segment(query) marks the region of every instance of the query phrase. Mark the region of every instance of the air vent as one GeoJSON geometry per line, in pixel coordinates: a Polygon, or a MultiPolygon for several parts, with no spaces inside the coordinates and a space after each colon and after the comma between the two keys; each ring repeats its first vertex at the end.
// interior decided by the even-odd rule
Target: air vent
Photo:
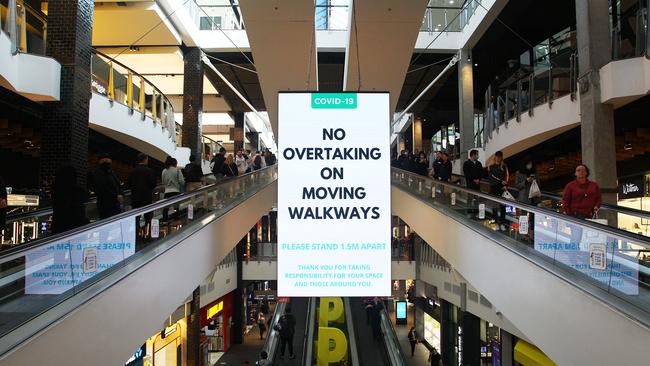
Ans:
{"type": "Polygon", "coordinates": [[[492,304],[483,296],[481,294],[480,299],[480,304],[485,306],[489,308],[492,308],[492,304]]]}
{"type": "Polygon", "coordinates": [[[461,295],[461,288],[462,287],[455,285],[453,287],[453,293],[457,295],[461,295]]]}
{"type": "Polygon", "coordinates": [[[469,300],[474,302],[478,303],[479,299],[479,294],[470,290],[469,292],[468,290],[468,296],[469,300]]]}
{"type": "Polygon", "coordinates": [[[451,283],[446,282],[445,281],[444,286],[445,291],[451,292],[452,291],[452,287],[451,283]]]}

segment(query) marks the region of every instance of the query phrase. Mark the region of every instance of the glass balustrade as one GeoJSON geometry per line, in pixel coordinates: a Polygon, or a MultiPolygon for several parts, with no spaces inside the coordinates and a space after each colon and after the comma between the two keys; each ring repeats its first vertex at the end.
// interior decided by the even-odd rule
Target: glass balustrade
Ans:
{"type": "Polygon", "coordinates": [[[237,205],[243,202],[277,179],[277,165],[248,174],[223,181],[209,186],[104,220],[93,223],[69,233],[65,233],[5,252],[0,257],[0,337],[52,307],[63,302],[127,265],[134,270],[145,263],[147,257],[163,252],[161,248],[171,245],[176,238],[199,229],[212,220],[224,214],[237,205]]]}
{"type": "Polygon", "coordinates": [[[396,169],[392,169],[392,180],[394,185],[423,201],[452,219],[472,224],[475,229],[489,232],[502,245],[511,246],[554,269],[554,273],[573,283],[584,282],[634,306],[637,310],[646,314],[650,312],[650,239],[610,227],[599,222],[577,219],[548,210],[507,200],[455,185],[441,182],[396,169]]]}
{"type": "Polygon", "coordinates": [[[336,31],[348,29],[349,19],[349,0],[337,0],[329,2],[316,1],[315,8],[315,22],[316,30],[331,30],[336,31]]]}

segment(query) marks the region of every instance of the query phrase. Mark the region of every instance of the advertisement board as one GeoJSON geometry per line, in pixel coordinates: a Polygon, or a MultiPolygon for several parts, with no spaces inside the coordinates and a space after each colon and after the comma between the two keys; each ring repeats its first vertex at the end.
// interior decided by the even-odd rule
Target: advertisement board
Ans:
{"type": "Polygon", "coordinates": [[[278,115],[279,139],[278,168],[278,296],[390,296],[391,266],[390,248],[391,230],[390,192],[389,93],[310,93],[279,93],[278,115]]]}
{"type": "Polygon", "coordinates": [[[46,247],[31,251],[26,255],[25,274],[25,294],[60,294],[83,282],[134,254],[135,250],[135,221],[133,217],[129,217],[116,222],[99,227],[65,239],[58,243],[54,243],[46,247]]]}

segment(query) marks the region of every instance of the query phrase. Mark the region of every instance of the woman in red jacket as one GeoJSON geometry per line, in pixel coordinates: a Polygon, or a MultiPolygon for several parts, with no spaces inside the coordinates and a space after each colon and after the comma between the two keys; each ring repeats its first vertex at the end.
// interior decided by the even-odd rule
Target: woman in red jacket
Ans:
{"type": "Polygon", "coordinates": [[[576,167],[575,173],[576,179],[568,183],[564,189],[562,201],[564,213],[579,218],[588,219],[596,217],[602,203],[602,196],[598,184],[588,179],[589,173],[588,166],[581,164],[576,167]]]}

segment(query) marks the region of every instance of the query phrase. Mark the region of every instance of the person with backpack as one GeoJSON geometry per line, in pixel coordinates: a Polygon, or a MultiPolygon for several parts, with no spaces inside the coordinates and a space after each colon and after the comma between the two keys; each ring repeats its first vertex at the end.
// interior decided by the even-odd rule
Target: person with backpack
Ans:
{"type": "Polygon", "coordinates": [[[295,318],[291,313],[291,308],[287,307],[284,314],[280,318],[278,322],[274,327],[274,330],[278,331],[280,336],[280,354],[279,358],[284,359],[285,349],[288,345],[289,353],[289,359],[294,359],[295,357],[293,346],[293,338],[295,331],[295,326],[296,322],[295,318]]]}

